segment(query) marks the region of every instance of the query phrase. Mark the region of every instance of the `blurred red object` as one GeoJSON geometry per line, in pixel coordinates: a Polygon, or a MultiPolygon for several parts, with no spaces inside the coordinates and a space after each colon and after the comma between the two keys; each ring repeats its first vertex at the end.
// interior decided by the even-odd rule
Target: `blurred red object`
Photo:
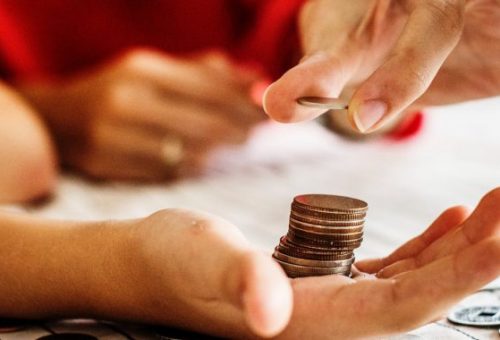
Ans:
{"type": "Polygon", "coordinates": [[[22,0],[0,0],[0,77],[20,80],[68,75],[99,63],[117,54],[135,47],[150,47],[178,55],[195,53],[207,49],[217,49],[228,53],[240,62],[257,64],[271,77],[277,76],[294,63],[299,54],[295,24],[297,11],[304,0],[182,0],[145,0],[141,1],[129,0],[46,0],[42,1],[22,0]]]}
{"type": "Polygon", "coordinates": [[[399,123],[397,127],[387,135],[388,138],[396,141],[405,140],[411,137],[415,136],[422,130],[424,122],[424,112],[416,112],[409,115],[399,123]]]}

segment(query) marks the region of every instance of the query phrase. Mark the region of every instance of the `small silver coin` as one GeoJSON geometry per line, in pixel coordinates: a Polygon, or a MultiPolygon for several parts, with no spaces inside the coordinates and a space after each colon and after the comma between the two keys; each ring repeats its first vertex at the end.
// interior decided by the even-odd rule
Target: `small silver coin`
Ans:
{"type": "Polygon", "coordinates": [[[297,99],[297,102],[301,105],[306,107],[322,109],[329,110],[346,110],[348,107],[348,103],[344,100],[338,98],[316,97],[310,96],[312,97],[302,97],[297,99]]]}
{"type": "Polygon", "coordinates": [[[481,327],[487,327],[500,326],[500,306],[473,306],[471,307],[465,307],[457,309],[451,312],[448,318],[450,322],[463,325],[481,327]]]}

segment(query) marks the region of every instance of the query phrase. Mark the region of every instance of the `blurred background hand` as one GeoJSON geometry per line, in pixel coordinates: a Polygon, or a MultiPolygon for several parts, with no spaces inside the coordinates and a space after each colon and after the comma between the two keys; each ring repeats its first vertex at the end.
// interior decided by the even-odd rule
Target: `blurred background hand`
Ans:
{"type": "Polygon", "coordinates": [[[251,87],[261,78],[257,72],[237,66],[221,53],[208,53],[188,58],[180,58],[149,50],[133,50],[91,71],[69,80],[45,84],[30,84],[22,87],[21,91],[43,116],[55,138],[63,164],[95,178],[104,179],[136,180],[153,181],[196,173],[200,171],[209,152],[219,145],[243,143],[252,128],[265,117],[262,110],[251,98],[251,87]]]}
{"type": "Polygon", "coordinates": [[[298,65],[287,72],[269,88],[264,100],[266,112],[274,119],[283,122],[293,122],[311,119],[324,112],[300,107],[296,103],[296,99],[303,96],[317,96],[342,97],[350,99],[348,117],[357,131],[367,133],[378,129],[400,113],[409,109],[413,110],[430,105],[446,104],[493,96],[500,94],[500,3],[493,0],[446,1],[440,0],[413,0],[397,1],[375,0],[348,1],[336,0],[317,0],[307,2],[303,7],[300,18],[300,29],[304,57],[298,65]]]}

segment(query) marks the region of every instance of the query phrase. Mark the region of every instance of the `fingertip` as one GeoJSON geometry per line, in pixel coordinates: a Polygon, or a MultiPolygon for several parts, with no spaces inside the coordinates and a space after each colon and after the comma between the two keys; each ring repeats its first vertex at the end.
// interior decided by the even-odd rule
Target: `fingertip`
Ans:
{"type": "Polygon", "coordinates": [[[269,117],[278,122],[283,123],[290,123],[296,120],[295,113],[296,108],[295,107],[297,104],[293,102],[293,98],[288,98],[286,89],[284,92],[281,84],[278,79],[278,81],[274,83],[267,87],[263,94],[262,104],[265,112],[269,117]]]}
{"type": "Polygon", "coordinates": [[[500,237],[500,188],[495,188],[484,196],[470,216],[464,223],[464,232],[470,240],[476,242],[491,236],[500,237]]]}
{"type": "Polygon", "coordinates": [[[326,112],[324,109],[317,109],[305,107],[301,105],[297,102],[297,99],[303,96],[295,96],[291,93],[296,92],[286,88],[287,84],[283,84],[280,80],[269,86],[264,93],[263,100],[263,108],[267,115],[274,120],[280,123],[294,123],[311,120],[326,112]]]}
{"type": "Polygon", "coordinates": [[[461,223],[469,216],[470,212],[468,208],[468,207],[462,205],[458,205],[449,208],[442,213],[441,218],[445,219],[449,224],[459,224],[461,223]]]}
{"type": "Polygon", "coordinates": [[[279,266],[270,258],[261,254],[253,253],[247,259],[247,263],[245,272],[246,282],[245,289],[243,293],[243,302],[245,317],[249,326],[253,332],[259,336],[266,337],[271,337],[281,332],[287,324],[291,316],[293,296],[291,286],[285,275],[279,266]]]}
{"type": "Polygon", "coordinates": [[[266,93],[272,82],[270,80],[266,79],[262,79],[253,83],[250,88],[250,98],[252,99],[253,103],[264,108],[264,110],[266,113],[264,104],[266,93]]]}
{"type": "Polygon", "coordinates": [[[362,133],[370,133],[375,131],[382,127],[385,124],[388,117],[388,105],[383,100],[377,99],[369,99],[371,100],[355,101],[349,105],[349,116],[351,123],[355,129],[362,133]]]}
{"type": "Polygon", "coordinates": [[[379,258],[375,258],[377,259],[368,259],[356,262],[355,265],[361,272],[368,273],[372,274],[377,272],[382,268],[384,267],[383,259],[379,258]]]}
{"type": "Polygon", "coordinates": [[[270,116],[267,103],[268,101],[268,94],[270,90],[274,83],[269,84],[271,85],[266,86],[268,87],[263,91],[261,102],[262,100],[262,106],[265,113],[269,116],[270,116]]]}
{"type": "Polygon", "coordinates": [[[489,192],[481,199],[481,203],[479,204],[489,205],[493,206],[497,208],[500,208],[500,187],[497,187],[489,192]]]}
{"type": "Polygon", "coordinates": [[[263,105],[265,112],[273,119],[282,123],[293,123],[303,121],[311,120],[326,112],[325,109],[319,109],[301,106],[297,101],[300,97],[338,97],[348,79],[348,73],[337,58],[322,54],[310,56],[299,64],[288,71],[279,79],[268,87],[264,94],[263,105]]]}

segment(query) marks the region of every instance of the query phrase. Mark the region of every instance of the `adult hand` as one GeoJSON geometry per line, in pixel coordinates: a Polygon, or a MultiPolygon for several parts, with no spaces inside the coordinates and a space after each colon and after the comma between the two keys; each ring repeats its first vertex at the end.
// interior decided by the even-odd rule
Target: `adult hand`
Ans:
{"type": "Polygon", "coordinates": [[[156,180],[198,172],[202,167],[208,152],[218,145],[244,142],[252,127],[264,118],[262,111],[251,99],[250,88],[261,77],[257,72],[242,69],[220,54],[208,53],[196,57],[180,59],[157,52],[146,50],[134,50],[90,72],[66,81],[46,85],[38,84],[25,86],[21,89],[44,117],[55,136],[63,163],[96,178],[117,179],[156,180]]]}
{"type": "Polygon", "coordinates": [[[298,65],[287,72],[276,82],[270,86],[264,99],[265,110],[273,118],[282,122],[293,122],[311,119],[323,113],[321,110],[300,107],[296,102],[297,98],[306,96],[350,97],[348,115],[353,126],[360,132],[368,133],[378,129],[405,109],[417,109],[423,106],[445,104],[498,95],[500,90],[500,2],[493,0],[404,0],[400,1],[378,0],[345,1],[341,0],[310,0],[304,6],[300,14],[300,30],[304,57],[298,65]]]}
{"type": "MultiPolygon", "coordinates": [[[[386,335],[410,330],[434,320],[460,300],[500,275],[500,187],[485,196],[471,215],[462,207],[449,208],[420,236],[408,242],[386,258],[362,261],[356,264],[358,272],[353,278],[335,275],[287,280],[283,272],[269,256],[264,256],[250,247],[236,227],[213,216],[188,211],[174,210],[162,211],[136,224],[130,239],[141,244],[141,256],[133,256],[136,268],[131,271],[139,288],[135,304],[142,308],[117,307],[119,317],[161,323],[229,337],[276,336],[281,339],[311,339],[354,338],[386,335]]],[[[107,314],[116,317],[115,312],[107,314]]]]}

